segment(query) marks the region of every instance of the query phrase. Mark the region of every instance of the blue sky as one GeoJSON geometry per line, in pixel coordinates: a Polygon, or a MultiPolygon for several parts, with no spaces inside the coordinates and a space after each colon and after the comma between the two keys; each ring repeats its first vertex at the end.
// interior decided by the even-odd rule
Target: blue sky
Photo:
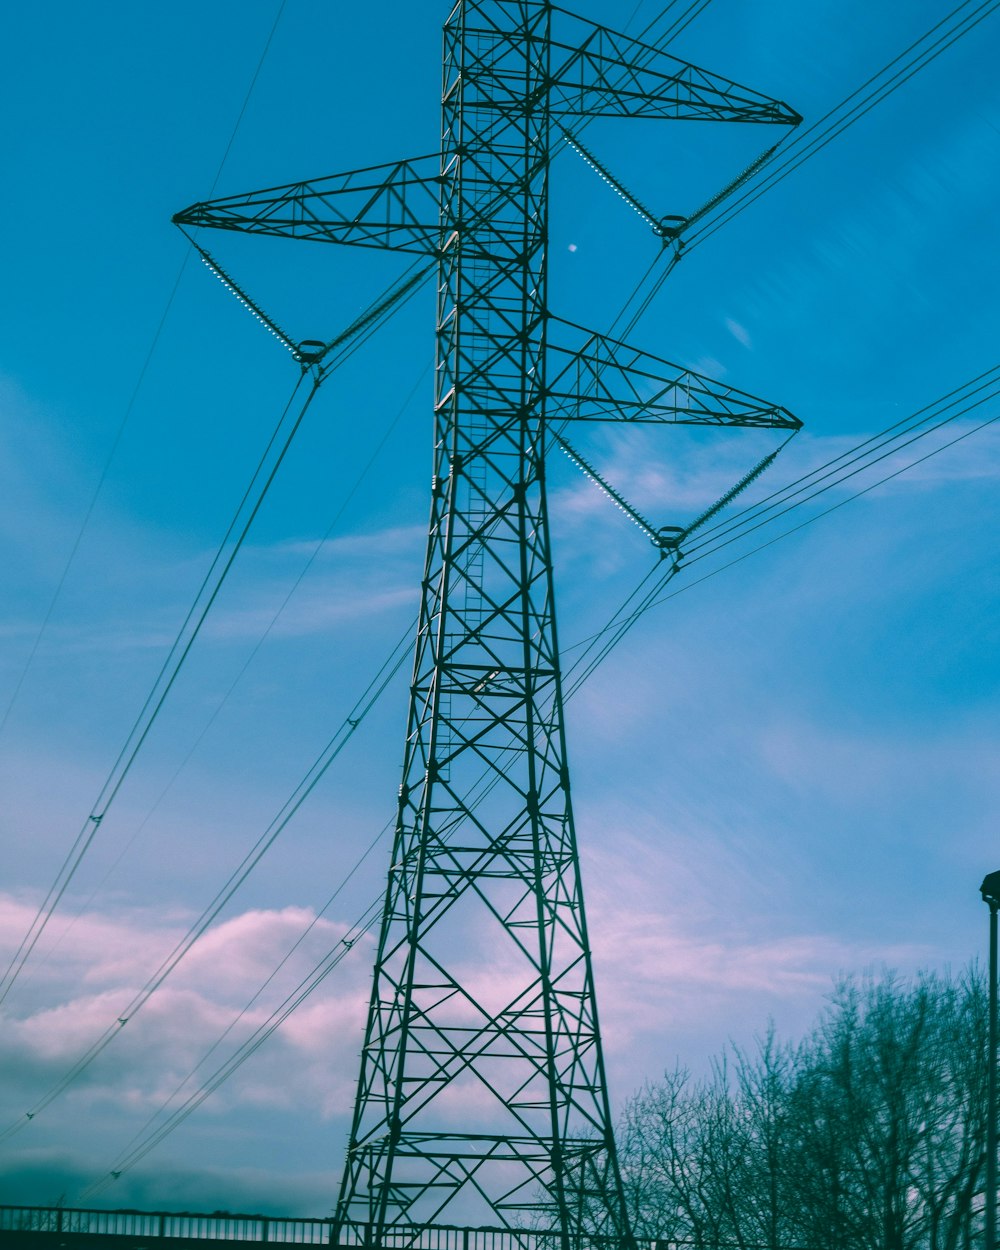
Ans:
{"type": "MultiPolygon", "coordinates": [[[[998,862],[996,547],[1000,442],[993,426],[701,585],[683,574],[567,708],[575,802],[614,1101],[679,1061],[697,1070],[730,1039],[746,1045],[772,1018],[788,1036],[805,1029],[842,971],[960,967],[981,950],[986,916],[975,887],[998,862]]],[[[135,402],[58,600],[0,739],[0,945],[13,951],[112,764],[294,381],[294,364],[198,263],[188,260],[146,372],[135,390],[186,250],[170,214],[208,194],[277,9],[273,2],[129,4],[9,6],[1,18],[6,171],[0,353],[0,537],[7,590],[0,615],[0,710],[16,688],[134,391],[135,402]]],[[[126,1003],[276,813],[414,615],[427,508],[433,300],[425,291],[324,387],[138,763],[3,1013],[0,1113],[5,1126],[41,1097],[126,1003]],[[253,652],[317,544],[338,523],[257,652],[253,652]]],[[[1000,115],[994,16],[682,261],[631,338],[638,345],[788,406],[807,427],[754,489],[759,497],[995,364],[1000,115]]],[[[392,813],[405,715],[405,677],[391,686],[307,804],[208,935],[86,1076],[0,1148],[0,1201],[73,1201],[102,1173],[258,988],[392,813]]],[[[369,946],[362,942],[287,1025],[177,1132],[101,1197],[107,1203],[327,1213],[335,1197],[368,985],[369,946]]],[[[289,0],[217,186],[219,195],[433,151],[437,145],[441,6],[428,2],[361,7],[289,0]]],[[[947,13],[947,5],[713,1],[672,51],[786,101],[814,121],[947,13]]],[[[568,151],[553,171],[551,308],[596,329],[606,328],[658,248],[646,227],[568,151]]],[[[392,255],[237,237],[205,240],[294,338],[330,338],[403,269],[392,255]]],[[[580,437],[588,457],[657,524],[681,524],[709,504],[772,446],[759,435],[601,429],[580,437]]],[[[597,628],[653,560],[644,538],[566,462],[551,474],[561,638],[567,647],[597,628]]],[[[639,197],[665,213],[691,211],[776,137],[754,127],[600,123],[587,141],[639,197]]],[[[260,1021],[381,890],[383,842],[249,1015],[260,1021]]],[[[590,0],[576,11],[615,26],[633,7],[590,0]]],[[[997,412],[987,404],[949,436],[997,412]]],[[[657,16],[647,0],[632,29],[657,16]]]]}

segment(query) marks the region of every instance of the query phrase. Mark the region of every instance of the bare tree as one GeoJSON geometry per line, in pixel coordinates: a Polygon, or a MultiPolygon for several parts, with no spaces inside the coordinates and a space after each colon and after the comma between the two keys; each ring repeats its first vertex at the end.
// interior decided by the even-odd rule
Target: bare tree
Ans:
{"type": "Polygon", "coordinates": [[[983,977],[974,966],[958,979],[923,974],[907,984],[893,974],[840,981],[813,1032],[796,1048],[779,1042],[771,1027],[750,1054],[736,1049],[714,1062],[707,1079],[696,1082],[680,1069],[640,1091],[627,1107],[621,1126],[621,1155],[636,1233],[691,1243],[698,1250],[807,1247],[811,1250],[972,1250],[982,1235],[988,1004],[983,977]]]}

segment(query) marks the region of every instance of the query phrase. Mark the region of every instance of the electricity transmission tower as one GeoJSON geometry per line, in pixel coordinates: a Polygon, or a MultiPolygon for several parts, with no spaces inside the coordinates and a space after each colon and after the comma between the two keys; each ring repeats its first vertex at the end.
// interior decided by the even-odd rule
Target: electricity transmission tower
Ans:
{"type": "MultiPolygon", "coordinates": [[[[613,1140],[570,796],[545,485],[548,422],[601,421],[798,428],[798,420],[776,407],[550,316],[547,301],[548,188],[553,149],[585,119],[598,116],[794,124],[800,119],[789,107],[540,0],[459,0],[445,23],[441,150],[430,156],[195,205],[175,217],[184,224],[390,249],[433,257],[438,275],[432,500],[396,827],[351,1133],[333,1235],[340,1244],[405,1245],[414,1229],[434,1223],[557,1229],[567,1250],[606,1236],[627,1244],[630,1234],[613,1140]]],[[[649,531],[664,555],[676,551],[679,532],[649,531]]],[[[682,221],[650,222],[665,243],[680,236],[682,221]]],[[[316,360],[303,349],[304,370],[316,360]]]]}

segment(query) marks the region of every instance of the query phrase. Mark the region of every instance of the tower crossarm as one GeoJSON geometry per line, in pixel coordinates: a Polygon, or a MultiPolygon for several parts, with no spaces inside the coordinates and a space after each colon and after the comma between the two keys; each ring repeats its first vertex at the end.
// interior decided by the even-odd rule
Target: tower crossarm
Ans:
{"type": "Polygon", "coordinates": [[[550,318],[551,331],[548,344],[550,382],[547,394],[549,420],[625,421],[631,423],[752,427],[798,430],[802,422],[786,409],[623,343],[558,318],[550,318]],[[563,338],[581,340],[577,346],[560,343],[560,330],[563,338]]]}
{"type": "Polygon", "coordinates": [[[575,42],[552,39],[554,72],[550,99],[553,114],[701,120],[790,125],[797,125],[802,117],[785,103],[670,55],[660,49],[560,9],[555,10],[564,18],[572,18],[575,28],[582,28],[582,38],[575,42]]]}
{"type": "Polygon", "coordinates": [[[194,204],[173,216],[176,224],[380,248],[435,256],[441,253],[442,242],[439,209],[441,185],[440,156],[430,155],[194,204]]]}

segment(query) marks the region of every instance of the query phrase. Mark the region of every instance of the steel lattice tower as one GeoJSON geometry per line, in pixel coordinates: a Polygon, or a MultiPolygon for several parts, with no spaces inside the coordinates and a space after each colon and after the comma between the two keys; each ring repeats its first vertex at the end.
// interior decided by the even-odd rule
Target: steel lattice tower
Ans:
{"type": "Polygon", "coordinates": [[[788,107],[539,0],[460,0],[445,23],[440,154],[193,206],[176,217],[181,223],[418,252],[437,259],[437,338],[432,502],[398,811],[353,1123],[334,1230],[337,1241],[382,1246],[386,1235],[433,1222],[554,1227],[573,1248],[599,1236],[630,1240],[611,1125],[570,796],[545,485],[547,419],[798,427],[786,411],[549,316],[547,305],[548,180],[556,126],[599,115],[795,124],[799,118],[788,107]]]}

